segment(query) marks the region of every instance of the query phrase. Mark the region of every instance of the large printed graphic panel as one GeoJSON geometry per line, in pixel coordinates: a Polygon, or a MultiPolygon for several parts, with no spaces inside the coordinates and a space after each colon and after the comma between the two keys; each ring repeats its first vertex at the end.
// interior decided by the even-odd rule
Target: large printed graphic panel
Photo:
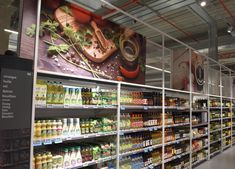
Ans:
{"type": "Polygon", "coordinates": [[[144,37],[127,28],[118,25],[102,19],[100,17],[93,14],[76,5],[59,1],[55,1],[58,3],[50,3],[50,1],[42,1],[41,22],[40,31],[39,54],[39,59],[38,61],[39,69],[88,77],[122,81],[144,84],[145,80],[146,41],[144,37]]]}

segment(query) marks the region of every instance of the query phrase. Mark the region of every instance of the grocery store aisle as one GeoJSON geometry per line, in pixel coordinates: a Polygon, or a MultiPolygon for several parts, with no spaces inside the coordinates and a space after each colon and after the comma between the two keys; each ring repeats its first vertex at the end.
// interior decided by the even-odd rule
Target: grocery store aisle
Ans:
{"type": "Polygon", "coordinates": [[[235,146],[233,146],[233,147],[227,150],[226,150],[222,153],[213,158],[209,161],[208,161],[201,165],[196,168],[197,169],[235,169],[235,146]]]}

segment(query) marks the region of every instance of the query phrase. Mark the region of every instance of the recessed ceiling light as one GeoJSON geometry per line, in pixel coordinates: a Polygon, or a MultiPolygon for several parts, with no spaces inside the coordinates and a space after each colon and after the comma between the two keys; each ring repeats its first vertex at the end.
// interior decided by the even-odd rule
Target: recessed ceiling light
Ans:
{"type": "Polygon", "coordinates": [[[206,1],[201,1],[200,4],[202,7],[206,6],[207,2],[206,4],[206,1]]]}

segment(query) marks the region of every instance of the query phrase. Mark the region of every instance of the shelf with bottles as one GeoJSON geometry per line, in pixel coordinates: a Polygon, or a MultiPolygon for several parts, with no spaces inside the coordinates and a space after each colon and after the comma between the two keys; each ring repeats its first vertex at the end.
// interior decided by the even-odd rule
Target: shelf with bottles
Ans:
{"type": "Polygon", "coordinates": [[[169,110],[173,110],[188,111],[188,113],[190,108],[189,99],[189,95],[187,94],[175,92],[169,91],[166,90],[165,93],[165,109],[169,110]]]}
{"type": "Polygon", "coordinates": [[[221,111],[219,110],[211,110],[210,113],[210,121],[214,121],[221,120],[221,111]]]}
{"type": "Polygon", "coordinates": [[[221,103],[220,98],[213,97],[209,97],[209,108],[212,109],[221,109],[221,103]]]}
{"type": "Polygon", "coordinates": [[[165,128],[174,127],[185,126],[190,125],[190,123],[189,114],[180,112],[165,112],[165,128]]]}
{"type": "Polygon", "coordinates": [[[222,114],[222,119],[231,119],[232,115],[230,111],[223,111],[222,114]]]}
{"type": "Polygon", "coordinates": [[[208,147],[208,138],[204,138],[200,139],[196,139],[192,140],[192,149],[193,153],[200,151],[208,147]]]}
{"type": "Polygon", "coordinates": [[[121,87],[120,96],[120,101],[121,109],[125,110],[126,109],[139,109],[158,108],[156,109],[161,108],[162,104],[162,94],[161,90],[151,89],[139,87],[135,87],[126,85],[122,85],[121,87]]]}
{"type": "Polygon", "coordinates": [[[192,129],[192,133],[193,139],[197,139],[200,138],[207,136],[208,136],[208,128],[206,127],[197,127],[199,128],[194,128],[192,129]]]}
{"type": "Polygon", "coordinates": [[[151,132],[149,131],[145,131],[147,132],[135,133],[128,134],[122,135],[120,137],[120,152],[121,156],[123,156],[145,152],[151,151],[151,150],[162,146],[162,132],[160,131],[155,131],[151,132]]]}
{"type": "MultiPolygon", "coordinates": [[[[220,149],[216,150],[217,149],[213,149],[213,151],[211,151],[210,157],[212,158],[220,153],[222,151],[220,149]]],[[[211,148],[211,150],[212,150],[212,149],[211,148]]]]}
{"type": "Polygon", "coordinates": [[[225,109],[229,109],[233,106],[232,105],[231,99],[225,98],[227,99],[223,98],[222,101],[222,108],[225,109]]]}
{"type": "Polygon", "coordinates": [[[166,128],[165,131],[165,135],[164,142],[165,140],[165,145],[169,145],[181,142],[182,141],[188,140],[190,135],[189,128],[190,127],[181,127],[177,128],[166,128]]]}
{"type": "Polygon", "coordinates": [[[162,113],[160,112],[134,112],[128,113],[130,112],[125,112],[120,114],[120,132],[123,133],[127,133],[143,131],[148,131],[146,130],[153,131],[162,128],[162,113]]]}
{"type": "Polygon", "coordinates": [[[192,109],[193,109],[192,111],[198,112],[203,111],[201,112],[206,111],[207,111],[208,105],[208,98],[206,96],[194,95],[193,94],[192,101],[192,109]]]}
{"type": "Polygon", "coordinates": [[[208,113],[206,112],[201,112],[199,113],[193,113],[192,118],[192,126],[195,127],[203,126],[208,125],[208,113]]]}
{"type": "Polygon", "coordinates": [[[164,158],[165,158],[164,162],[166,163],[181,157],[189,154],[190,148],[189,140],[187,141],[183,141],[177,144],[173,145],[167,145],[165,148],[164,158]]]}
{"type": "Polygon", "coordinates": [[[180,159],[178,158],[177,158],[172,161],[165,164],[165,169],[180,168],[184,169],[189,168],[190,168],[190,159],[188,154],[186,153],[185,153],[181,155],[180,159]]]}
{"type": "Polygon", "coordinates": [[[65,80],[53,78],[49,79],[39,78],[37,81],[35,92],[35,108],[70,108],[83,109],[112,108],[117,108],[117,86],[113,85],[103,84],[99,84],[86,81],[77,81],[75,82],[69,81],[69,85],[65,80]]]}
{"type": "Polygon", "coordinates": [[[228,136],[231,136],[232,132],[231,129],[226,129],[222,131],[222,138],[224,138],[228,136]]]}
{"type": "MultiPolygon", "coordinates": [[[[96,143],[86,144],[77,145],[77,143],[64,144],[63,146],[58,146],[58,145],[45,149],[35,150],[34,152],[34,156],[33,163],[35,167],[35,169],[44,168],[61,168],[65,169],[74,168],[81,168],[94,165],[100,164],[105,165],[107,161],[112,161],[116,159],[116,150],[115,143],[109,142],[104,142],[100,143],[96,143]]],[[[110,163],[105,166],[109,165],[110,167],[115,165],[112,163],[110,163]]]]}
{"type": "Polygon", "coordinates": [[[217,143],[221,141],[221,139],[216,139],[218,140],[211,140],[210,144],[212,145],[213,144],[217,143]]]}
{"type": "Polygon", "coordinates": [[[116,135],[116,121],[114,116],[106,116],[108,117],[94,118],[72,118],[50,119],[45,119],[35,120],[34,129],[34,146],[48,145],[51,144],[55,143],[55,144],[73,140],[77,140],[82,139],[98,137],[112,136],[116,135]]]}
{"type": "Polygon", "coordinates": [[[162,154],[161,149],[157,149],[150,152],[145,153],[141,153],[133,155],[122,157],[120,159],[120,163],[119,167],[120,169],[133,168],[140,168],[145,169],[154,168],[159,169],[161,168],[162,160],[162,154]]]}
{"type": "Polygon", "coordinates": [[[222,149],[224,147],[232,144],[231,136],[229,137],[222,138],[222,149]]]}
{"type": "Polygon", "coordinates": [[[194,167],[203,162],[206,160],[207,160],[207,156],[208,154],[207,150],[203,150],[201,151],[197,152],[199,153],[194,153],[192,156],[192,166],[194,167]]]}
{"type": "Polygon", "coordinates": [[[210,123],[210,132],[216,132],[217,130],[221,130],[221,122],[219,121],[214,121],[210,123]]]}

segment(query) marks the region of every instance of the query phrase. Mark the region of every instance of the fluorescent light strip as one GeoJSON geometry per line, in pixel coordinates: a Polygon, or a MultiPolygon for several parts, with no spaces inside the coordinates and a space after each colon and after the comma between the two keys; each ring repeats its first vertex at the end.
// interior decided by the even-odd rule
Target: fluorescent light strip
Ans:
{"type": "Polygon", "coordinates": [[[155,67],[148,65],[146,65],[146,67],[152,69],[160,71],[164,71],[166,73],[172,73],[170,71],[164,70],[160,68],[155,67]]]}
{"type": "Polygon", "coordinates": [[[18,34],[18,32],[12,30],[6,29],[4,29],[4,31],[9,33],[18,34]]]}

